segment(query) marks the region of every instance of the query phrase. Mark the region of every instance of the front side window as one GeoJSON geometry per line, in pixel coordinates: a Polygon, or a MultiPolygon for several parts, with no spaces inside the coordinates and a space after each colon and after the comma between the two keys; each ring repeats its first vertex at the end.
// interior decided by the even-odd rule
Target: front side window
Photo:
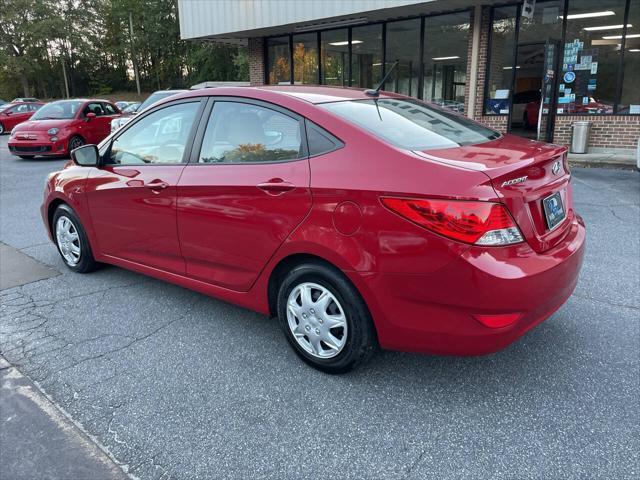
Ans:
{"type": "Polygon", "coordinates": [[[192,102],[173,105],[160,109],[146,116],[138,121],[116,138],[111,147],[108,163],[119,165],[174,164],[183,162],[184,152],[200,102],[192,102]]]}
{"type": "Polygon", "coordinates": [[[400,148],[411,150],[424,150],[440,148],[448,148],[483,143],[498,138],[500,134],[456,114],[443,110],[434,108],[417,101],[385,98],[378,100],[361,100],[327,103],[320,106],[361,127],[387,142],[400,148]]]}
{"type": "Polygon", "coordinates": [[[83,101],[72,100],[67,101],[61,101],[53,102],[43,106],[31,118],[31,120],[62,119],[71,119],[75,117],[78,111],[83,105],[83,101]]]}
{"type": "Polygon", "coordinates": [[[216,102],[207,125],[199,158],[199,163],[246,163],[287,161],[302,158],[302,146],[299,121],[293,118],[271,109],[253,104],[223,101],[216,102]]]}
{"type": "Polygon", "coordinates": [[[20,113],[25,113],[29,111],[29,106],[26,104],[22,104],[14,107],[10,110],[10,112],[15,114],[20,113]]]}

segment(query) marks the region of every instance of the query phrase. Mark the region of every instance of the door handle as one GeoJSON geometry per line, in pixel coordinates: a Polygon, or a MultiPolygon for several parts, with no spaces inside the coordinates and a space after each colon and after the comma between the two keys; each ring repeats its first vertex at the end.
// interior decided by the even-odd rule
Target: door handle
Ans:
{"type": "Polygon", "coordinates": [[[276,196],[292,190],[296,188],[294,184],[287,182],[280,178],[273,178],[265,182],[261,183],[257,185],[258,188],[264,191],[268,194],[276,196]]]}
{"type": "Polygon", "coordinates": [[[156,193],[159,193],[160,191],[165,189],[169,187],[169,184],[161,180],[153,180],[145,185],[146,187],[150,189],[156,193]]]}

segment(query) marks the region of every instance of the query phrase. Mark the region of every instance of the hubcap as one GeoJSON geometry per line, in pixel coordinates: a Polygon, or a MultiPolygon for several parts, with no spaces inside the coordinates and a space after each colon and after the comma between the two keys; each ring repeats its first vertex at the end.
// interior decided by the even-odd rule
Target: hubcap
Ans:
{"type": "Polygon", "coordinates": [[[323,286],[313,283],[303,283],[292,289],[287,302],[287,318],[289,328],[297,342],[303,349],[314,357],[323,358],[331,358],[340,353],[346,343],[348,333],[346,317],[343,309],[333,294],[323,286]]]}
{"type": "Polygon", "coordinates": [[[63,257],[68,264],[74,266],[79,262],[81,253],[80,239],[78,232],[72,221],[67,216],[62,216],[58,218],[56,225],[56,237],[58,246],[63,257]]]}

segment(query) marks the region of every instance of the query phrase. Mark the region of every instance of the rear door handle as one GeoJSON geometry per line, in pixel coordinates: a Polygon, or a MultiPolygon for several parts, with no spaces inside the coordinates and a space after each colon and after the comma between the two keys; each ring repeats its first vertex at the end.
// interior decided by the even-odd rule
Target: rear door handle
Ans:
{"type": "Polygon", "coordinates": [[[169,187],[169,184],[161,180],[154,180],[144,185],[148,188],[157,193],[159,193],[159,191],[163,190],[169,187]]]}
{"type": "Polygon", "coordinates": [[[264,191],[268,194],[276,196],[292,190],[296,188],[294,184],[287,182],[280,178],[273,178],[265,182],[261,183],[257,185],[258,188],[264,191]]]}

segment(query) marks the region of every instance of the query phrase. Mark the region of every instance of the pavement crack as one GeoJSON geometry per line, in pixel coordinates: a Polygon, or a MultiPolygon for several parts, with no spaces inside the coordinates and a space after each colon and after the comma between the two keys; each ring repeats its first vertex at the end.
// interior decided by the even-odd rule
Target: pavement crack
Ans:
{"type": "Polygon", "coordinates": [[[596,298],[588,295],[582,295],[574,292],[573,296],[575,297],[589,300],[615,307],[626,308],[634,310],[640,310],[639,306],[630,305],[618,303],[596,298]]]}

